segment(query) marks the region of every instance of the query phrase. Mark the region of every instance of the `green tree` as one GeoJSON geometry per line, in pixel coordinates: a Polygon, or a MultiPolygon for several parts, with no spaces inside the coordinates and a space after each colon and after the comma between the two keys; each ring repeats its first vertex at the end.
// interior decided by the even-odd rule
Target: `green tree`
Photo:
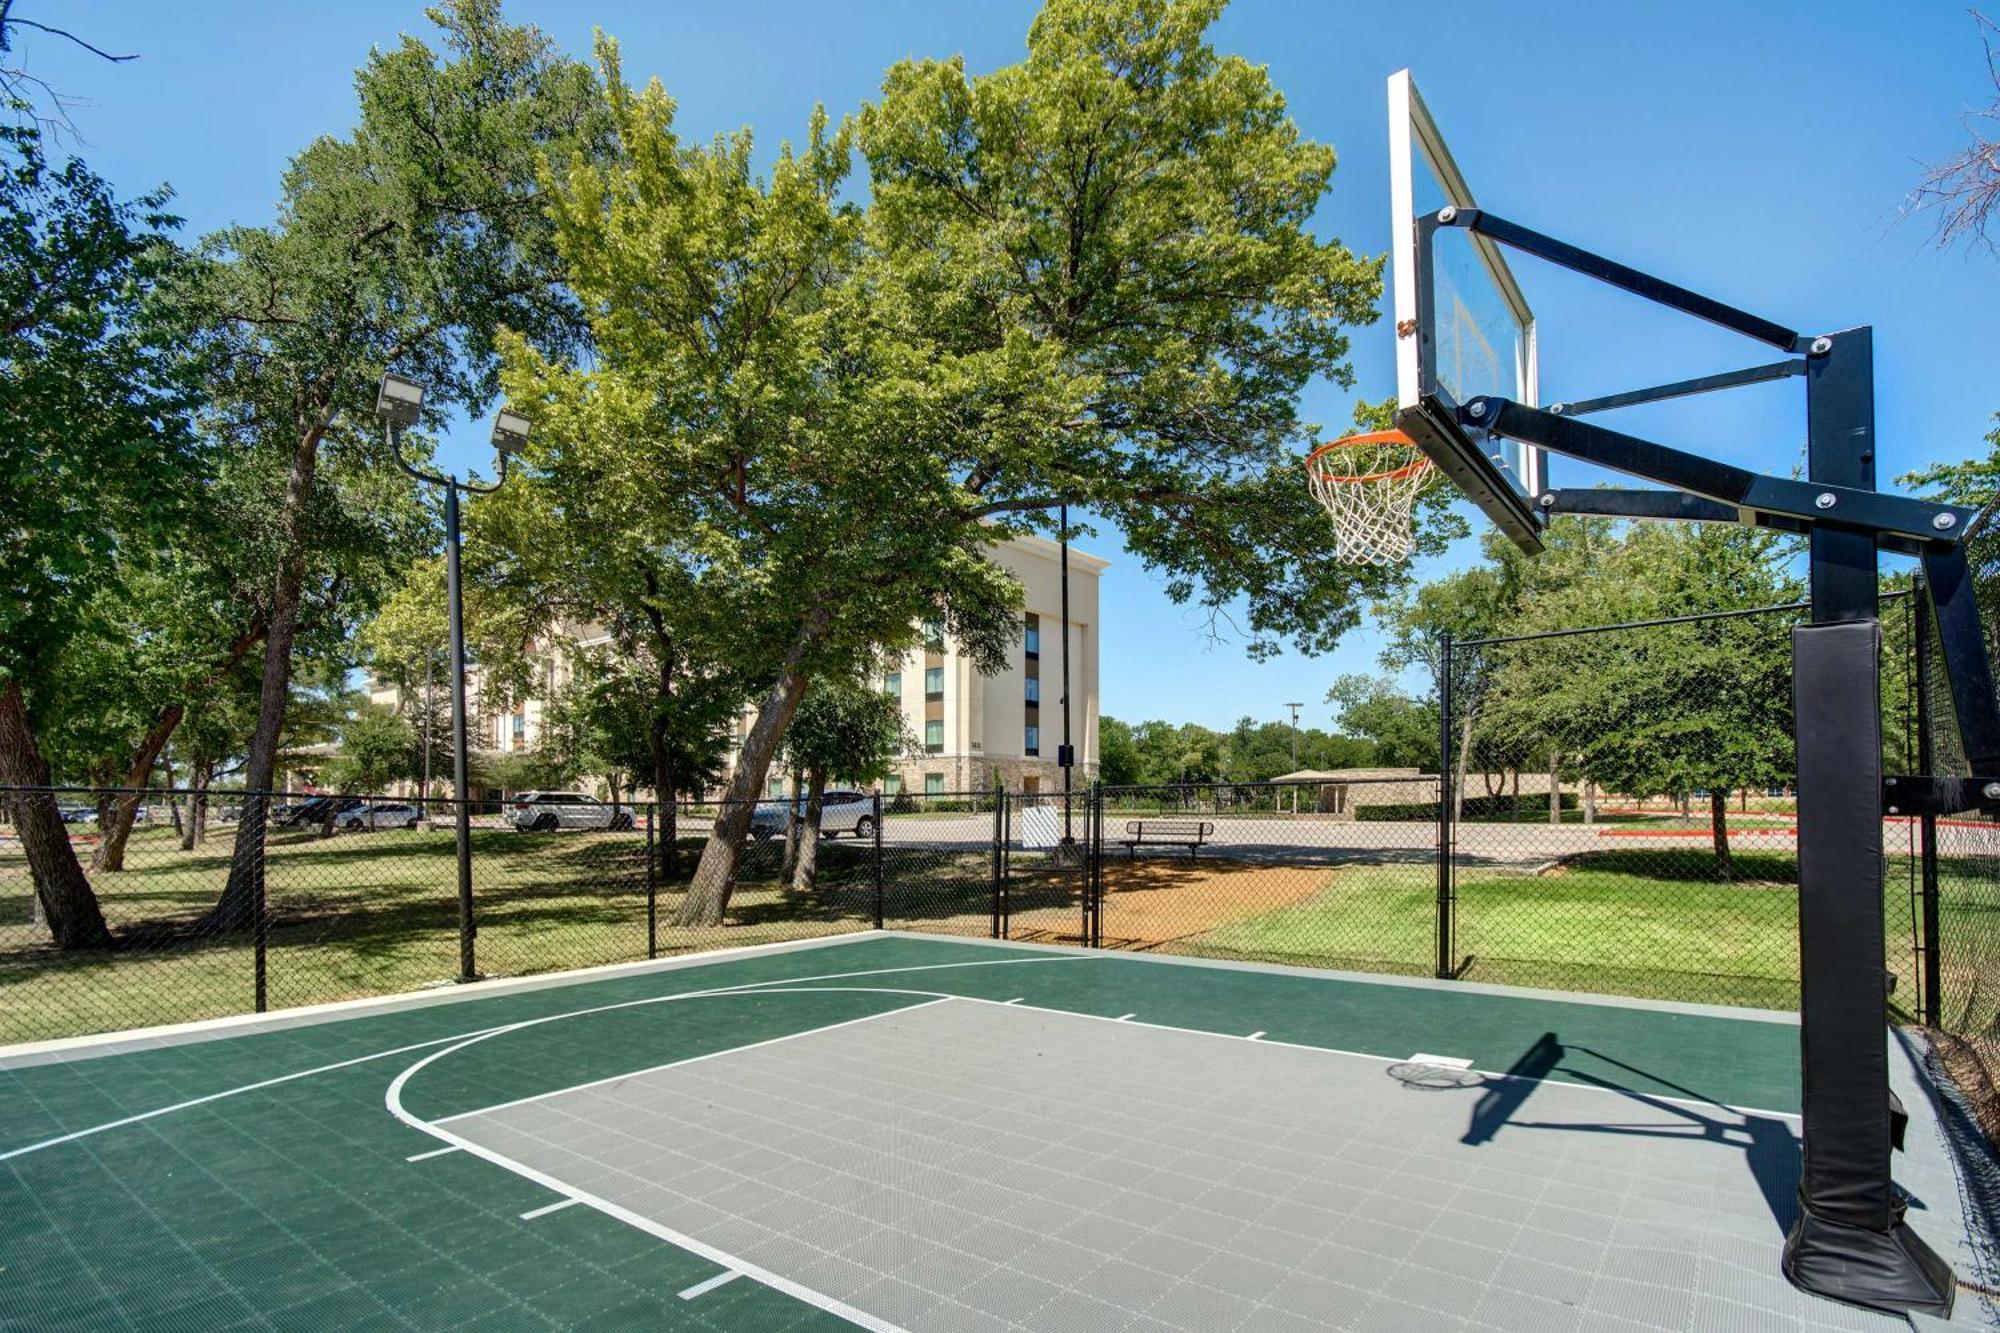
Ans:
{"type": "Polygon", "coordinates": [[[1325,520],[1298,482],[1298,391],[1316,374],[1347,383],[1345,325],[1372,320],[1380,270],[1308,228],[1334,164],[1331,149],[1302,140],[1262,70],[1215,53],[1204,37],[1221,4],[1130,0],[1052,0],[1032,25],[1026,62],[975,78],[957,61],[906,61],[887,72],[881,99],[837,132],[816,114],[803,145],[754,178],[747,133],[698,149],[677,138],[665,92],[628,90],[607,58],[607,92],[622,138],[617,162],[564,170],[556,194],[557,239],[593,319],[598,358],[573,388],[530,356],[517,359],[520,389],[589,404],[610,425],[657,506],[679,508],[705,596],[747,583],[768,591],[738,628],[772,672],[683,911],[689,924],[721,919],[751,808],[809,679],[840,671],[863,654],[912,646],[914,623],[934,618],[978,665],[994,666],[1019,630],[1017,586],[985,557],[991,542],[1048,529],[1064,502],[1106,517],[1178,599],[1244,609],[1256,654],[1288,636],[1310,650],[1330,644],[1389,576],[1320,560],[1325,520]],[[851,142],[869,162],[865,204],[845,190],[851,142]]]}
{"type": "Polygon", "coordinates": [[[871,684],[837,678],[814,681],[795,711],[784,743],[792,765],[806,777],[806,800],[798,838],[791,883],[796,890],[808,890],[816,883],[817,847],[826,786],[831,776],[862,784],[877,781],[888,774],[897,755],[911,747],[903,724],[900,703],[871,684]]]}
{"type": "MultiPolygon", "coordinates": [[[[1746,617],[1602,632],[1514,644],[1496,658],[1487,706],[1495,730],[1503,736],[1536,737],[1590,781],[1634,796],[1708,793],[1714,853],[1723,872],[1732,871],[1725,798],[1733,788],[1767,786],[1793,779],[1788,623],[1768,617],[1746,617]]],[[[1785,565],[1794,548],[1789,539],[1735,526],[1641,525],[1626,527],[1591,579],[1545,593],[1524,609],[1519,629],[1531,631],[1773,605],[1795,600],[1802,590],[1785,565]]]]}
{"type": "MultiPolygon", "coordinates": [[[[52,166],[34,128],[0,125],[0,323],[0,420],[7,422],[7,444],[0,451],[0,494],[8,497],[4,536],[0,536],[0,784],[45,785],[52,774],[36,732],[46,722],[63,660],[98,630],[91,603],[105,587],[129,580],[185,523],[196,504],[205,455],[190,427],[186,364],[166,327],[157,293],[179,262],[164,190],[123,202],[79,158],[52,166]]],[[[112,939],[50,796],[17,794],[7,802],[34,880],[39,916],[62,949],[103,947],[112,939]]]]}
{"type": "MultiPolygon", "coordinates": [[[[563,285],[534,183],[541,153],[598,152],[604,123],[587,68],[558,54],[539,31],[502,22],[497,0],[453,0],[428,11],[442,31],[445,59],[413,37],[372,55],[356,76],[361,118],[349,136],[319,138],[293,160],[283,179],[279,221],[269,227],[234,227],[209,238],[203,275],[184,296],[219,368],[210,381],[211,429],[234,448],[258,454],[281,485],[261,567],[270,583],[259,716],[248,750],[244,780],[255,791],[273,782],[302,610],[310,602],[319,532],[330,516],[365,519],[369,511],[342,508],[354,488],[329,487],[329,472],[347,468],[357,487],[371,476],[403,488],[378,441],[371,407],[377,379],[392,367],[428,385],[427,420],[436,425],[453,408],[481,409],[495,391],[494,339],[503,327],[552,349],[574,346],[580,330],[576,303],[563,285]]],[[[238,927],[252,919],[257,819],[243,820],[229,883],[210,917],[213,924],[238,927]]],[[[334,580],[319,591],[337,596],[343,585],[334,580]]]]}
{"type": "Polygon", "coordinates": [[[1350,673],[1337,677],[1326,698],[1337,707],[1342,732],[1367,740],[1372,748],[1372,762],[1377,766],[1436,772],[1440,757],[1439,728],[1435,699],[1420,702],[1399,689],[1390,678],[1362,673],[1350,673]]]}
{"type": "Polygon", "coordinates": [[[1137,785],[1147,780],[1144,759],[1134,739],[1134,729],[1130,724],[1109,716],[1101,716],[1099,722],[1098,740],[1099,778],[1105,784],[1111,786],[1137,785]]]}

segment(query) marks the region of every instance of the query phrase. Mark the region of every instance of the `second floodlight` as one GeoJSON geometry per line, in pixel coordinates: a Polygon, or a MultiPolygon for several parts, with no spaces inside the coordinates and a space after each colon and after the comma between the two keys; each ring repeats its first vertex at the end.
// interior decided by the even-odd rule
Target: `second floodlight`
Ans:
{"type": "Polygon", "coordinates": [[[530,430],[530,420],[522,415],[511,411],[503,410],[497,414],[492,431],[492,444],[497,451],[504,455],[517,455],[525,448],[530,430]]]}
{"type": "Polygon", "coordinates": [[[392,373],[385,373],[381,380],[376,407],[377,414],[393,425],[403,427],[413,426],[418,421],[425,390],[417,382],[392,373]]]}

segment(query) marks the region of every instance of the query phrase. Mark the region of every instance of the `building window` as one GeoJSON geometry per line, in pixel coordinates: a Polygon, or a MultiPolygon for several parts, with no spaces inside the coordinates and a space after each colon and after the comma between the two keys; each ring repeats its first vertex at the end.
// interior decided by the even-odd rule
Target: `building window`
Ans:
{"type": "Polygon", "coordinates": [[[1039,726],[1034,724],[1030,724],[1025,727],[1024,748],[1026,754],[1032,756],[1039,755],[1039,726]]]}
{"type": "Polygon", "coordinates": [[[1024,647],[1025,655],[1031,659],[1039,656],[1041,644],[1040,624],[1038,615],[1031,613],[1025,616],[1024,647]]]}
{"type": "Polygon", "coordinates": [[[767,798],[778,798],[783,796],[783,779],[774,777],[767,781],[767,798]]]}
{"type": "Polygon", "coordinates": [[[925,727],[925,749],[931,753],[941,753],[944,747],[944,725],[943,720],[926,720],[925,727]]]}
{"type": "Polygon", "coordinates": [[[1030,676],[1025,679],[1025,701],[1030,704],[1038,704],[1040,700],[1040,681],[1038,677],[1030,676]]]}
{"type": "Polygon", "coordinates": [[[511,745],[514,750],[521,750],[525,748],[525,728],[526,720],[524,711],[513,715],[511,721],[511,745]]]}
{"type": "Polygon", "coordinates": [[[944,680],[945,672],[942,666],[926,668],[924,677],[925,691],[927,699],[941,699],[944,692],[944,680]]]}
{"type": "Polygon", "coordinates": [[[926,620],[923,626],[924,640],[927,650],[935,652],[943,652],[945,644],[945,634],[942,622],[937,620],[926,620]]]}
{"type": "Polygon", "coordinates": [[[929,796],[943,795],[945,789],[944,782],[944,775],[940,773],[928,773],[924,775],[925,794],[929,796]]]}
{"type": "Polygon", "coordinates": [[[900,775],[889,775],[883,779],[882,786],[883,795],[892,797],[900,795],[903,789],[903,782],[900,775]]]}
{"type": "Polygon", "coordinates": [[[883,690],[885,694],[900,700],[902,691],[902,682],[900,671],[887,673],[883,680],[883,690]]]}

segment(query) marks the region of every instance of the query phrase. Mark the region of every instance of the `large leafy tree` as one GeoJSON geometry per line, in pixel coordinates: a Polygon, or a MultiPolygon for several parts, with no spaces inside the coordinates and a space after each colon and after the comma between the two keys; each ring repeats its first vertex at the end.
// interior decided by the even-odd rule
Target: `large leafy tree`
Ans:
{"type": "MultiPolygon", "coordinates": [[[[164,190],[124,202],[79,159],[52,165],[33,128],[0,125],[0,414],[7,436],[0,450],[0,495],[7,497],[0,525],[0,784],[46,785],[52,774],[36,730],[48,720],[65,658],[102,629],[97,599],[109,588],[123,588],[183,529],[196,506],[205,457],[190,424],[186,367],[156,295],[179,261],[164,190]]],[[[50,796],[20,793],[8,801],[33,876],[40,914],[60,947],[105,946],[111,937],[50,796]]]]}
{"type": "MultiPolygon", "coordinates": [[[[816,116],[803,146],[755,177],[747,133],[696,148],[678,139],[665,92],[627,90],[611,62],[607,88],[624,149],[616,163],[563,170],[556,199],[558,241],[593,318],[599,360],[567,394],[607,417],[661,505],[680,505],[704,597],[747,583],[767,593],[741,631],[772,671],[683,911],[687,922],[717,921],[731,890],[749,810],[811,678],[843,671],[864,652],[909,646],[917,621],[935,619],[976,663],[993,666],[1018,630],[1018,588],[985,557],[991,543],[1019,531],[1049,530],[1060,504],[1084,505],[1114,524],[1173,594],[1249,625],[1254,653],[1288,637],[1309,650],[1330,645],[1385,576],[1324,561],[1324,520],[1298,481],[1298,391],[1316,374],[1347,382],[1345,325],[1372,319],[1380,271],[1308,227],[1334,166],[1331,149],[1302,139],[1264,72],[1207,44],[1218,0],[1051,0],[1032,26],[1025,62],[976,77],[958,61],[906,61],[887,72],[880,100],[837,132],[816,116]],[[844,192],[852,144],[869,164],[867,205],[844,192]]],[[[522,360],[522,387],[552,383],[551,368],[522,360]]]]}
{"type": "MultiPolygon", "coordinates": [[[[1511,644],[1494,659],[1486,712],[1496,733],[1552,745],[1573,770],[1609,789],[1635,795],[1709,794],[1714,853],[1725,874],[1731,867],[1725,796],[1733,789],[1789,782],[1793,774],[1788,624],[1775,617],[1746,617],[1633,628],[1511,644]]],[[[1523,609],[1517,627],[1529,631],[1767,606],[1793,601],[1802,590],[1787,570],[1788,540],[1735,526],[1634,525],[1591,578],[1548,591],[1523,609]]]]}
{"type": "Polygon", "coordinates": [[[793,867],[792,884],[795,889],[810,889],[816,881],[818,840],[826,786],[831,776],[862,784],[887,776],[897,755],[910,748],[899,701],[866,682],[836,678],[813,682],[794,714],[784,743],[792,764],[806,779],[805,803],[793,867]]]}
{"type": "MultiPolygon", "coordinates": [[[[281,484],[263,570],[270,584],[259,717],[248,747],[245,784],[261,791],[273,782],[302,610],[312,596],[318,528],[329,508],[327,464],[387,474],[370,408],[376,380],[390,367],[428,384],[433,422],[454,407],[481,408],[495,391],[494,339],[503,327],[550,349],[572,347],[580,329],[552,250],[534,173],[542,152],[593,154],[602,143],[603,112],[586,68],[561,56],[537,30],[505,24],[496,0],[456,0],[428,11],[443,33],[444,56],[412,37],[373,55],[356,76],[361,117],[350,135],[318,139],[285,172],[279,219],[269,227],[234,227],[209,239],[207,272],[187,296],[221,368],[210,385],[216,434],[269,460],[281,484]]],[[[253,905],[253,857],[242,854],[212,917],[224,927],[248,922],[253,905]]],[[[238,853],[247,853],[263,831],[252,816],[238,828],[238,853]]]]}

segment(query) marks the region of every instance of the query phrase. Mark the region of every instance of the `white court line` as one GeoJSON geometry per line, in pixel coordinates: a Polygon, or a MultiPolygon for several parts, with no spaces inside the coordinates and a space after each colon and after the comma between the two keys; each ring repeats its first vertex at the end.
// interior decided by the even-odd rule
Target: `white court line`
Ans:
{"type": "Polygon", "coordinates": [[[777,1291],[875,1333],[910,1333],[901,1326],[744,1260],[647,1217],[581,1189],[413,1115],[401,1103],[402,1089],[414,1074],[454,1048],[446,1048],[402,1070],[385,1091],[385,1106],[399,1121],[557,1193],[565,1194],[619,1221],[724,1268],[739,1272],[777,1291]]]}
{"type": "Polygon", "coordinates": [[[536,1208],[519,1214],[520,1220],[531,1221],[575,1205],[581,1201],[574,1197],[566,1197],[553,1203],[536,1208]]]}
{"type": "Polygon", "coordinates": [[[457,1147],[446,1147],[412,1155],[405,1157],[406,1162],[415,1163],[438,1157],[457,1151],[457,1147]]]}
{"type": "MultiPolygon", "coordinates": [[[[230,1097],[401,1054],[509,1030],[523,1025],[518,1023],[473,1030],[413,1043],[298,1071],[204,1095],[0,1152],[2,1162],[230,1097]]],[[[795,982],[830,980],[947,968],[1091,961],[1089,954],[1041,956],[862,970],[791,979],[795,982]]],[[[693,996],[757,991],[787,981],[765,981],[685,992],[574,1011],[556,1017],[575,1016],[693,996]]],[[[748,946],[760,949],[770,946],[748,946]]]]}
{"type": "Polygon", "coordinates": [[[739,1278],[745,1275],[741,1271],[729,1270],[679,1292],[678,1297],[683,1300],[692,1300],[739,1278]]]}
{"type": "Polygon", "coordinates": [[[1253,1041],[1261,1041],[1266,1035],[1266,1030],[1257,1030],[1247,1035],[1246,1040],[1253,1041]]]}
{"type": "Polygon", "coordinates": [[[1004,1002],[1006,1005],[1017,1005],[1022,1003],[1025,997],[1015,997],[1004,1002]]]}
{"type": "Polygon", "coordinates": [[[323,1073],[331,1072],[379,1059],[458,1041],[473,1033],[443,1037],[377,1052],[220,1091],[36,1142],[0,1153],[0,1162],[23,1156],[108,1131],[124,1127],[240,1094],[256,1091],[323,1073]]]}
{"type": "MultiPolygon", "coordinates": [[[[727,1048],[555,1089],[468,1111],[441,1117],[428,1123],[443,1124],[491,1113],[662,1071],[700,1063],[717,1057],[737,1054],[910,1012],[944,1002],[953,996],[940,996],[920,1003],[901,1006],[839,1022],[801,1030],[765,1040],[727,1048]]],[[[817,992],[856,990],[862,993],[881,993],[872,988],[821,988],[817,992]]],[[[705,996],[699,998],[733,998],[734,994],[705,996]]]]}
{"type": "Polygon", "coordinates": [[[1115,1021],[1124,1022],[1136,1017],[1136,1013],[1127,1013],[1120,1016],[1115,1021]]]}

